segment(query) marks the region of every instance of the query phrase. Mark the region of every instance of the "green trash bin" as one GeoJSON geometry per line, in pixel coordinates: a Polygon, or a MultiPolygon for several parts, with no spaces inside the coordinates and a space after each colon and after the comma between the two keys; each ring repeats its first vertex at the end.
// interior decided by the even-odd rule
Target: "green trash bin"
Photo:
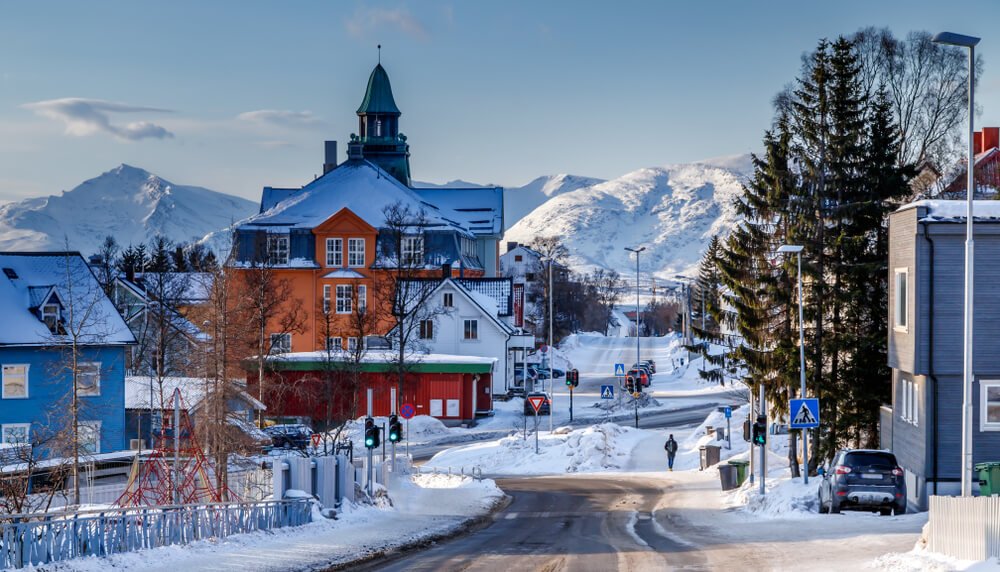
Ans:
{"type": "Polygon", "coordinates": [[[727,462],[736,468],[737,474],[737,486],[741,486],[746,480],[748,471],[749,461],[731,460],[727,462]]]}
{"type": "Polygon", "coordinates": [[[975,464],[974,468],[977,473],[978,477],[980,496],[991,496],[1000,494],[1000,462],[986,462],[975,464]]]}

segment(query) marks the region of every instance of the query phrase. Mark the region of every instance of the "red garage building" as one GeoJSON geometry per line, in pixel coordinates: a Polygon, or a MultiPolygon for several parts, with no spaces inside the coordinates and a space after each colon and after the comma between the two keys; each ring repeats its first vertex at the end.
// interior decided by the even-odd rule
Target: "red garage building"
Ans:
{"type": "MultiPolygon", "coordinates": [[[[269,415],[307,417],[320,429],[334,421],[359,417],[367,412],[367,393],[370,388],[373,394],[373,415],[389,416],[393,391],[399,391],[399,379],[394,359],[399,357],[394,352],[368,351],[359,364],[348,362],[343,354],[320,351],[282,354],[269,357],[265,374],[264,399],[269,415]]],[[[412,403],[418,415],[430,415],[449,425],[475,425],[476,415],[488,415],[492,409],[491,381],[496,358],[434,354],[417,355],[406,367],[400,403],[412,403]]],[[[257,392],[257,371],[248,372],[248,383],[253,394],[257,392]]]]}

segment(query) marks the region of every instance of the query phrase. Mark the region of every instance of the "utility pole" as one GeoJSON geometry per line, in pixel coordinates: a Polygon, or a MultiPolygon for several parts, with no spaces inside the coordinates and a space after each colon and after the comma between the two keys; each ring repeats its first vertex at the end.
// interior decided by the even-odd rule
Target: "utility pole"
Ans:
{"type": "Polygon", "coordinates": [[[640,352],[641,331],[640,328],[640,308],[639,257],[641,252],[645,250],[645,246],[635,249],[625,247],[625,250],[636,254],[636,259],[636,374],[634,378],[633,388],[636,395],[632,395],[635,407],[635,427],[639,429],[638,400],[637,396],[640,392],[641,376],[641,370],[639,370],[639,365],[641,361],[640,352]]]}
{"type": "MultiPolygon", "coordinates": [[[[767,461],[767,453],[766,436],[765,438],[765,444],[759,446],[760,452],[760,469],[759,492],[762,496],[766,494],[765,486],[767,461]]],[[[766,420],[766,402],[763,384],[760,384],[759,395],[759,415],[765,418],[765,428],[767,427],[766,420]]]]}
{"type": "MultiPolygon", "coordinates": [[[[553,304],[554,295],[553,286],[553,273],[554,259],[550,258],[549,263],[549,313],[548,352],[553,354],[553,325],[554,321],[553,304]]],[[[549,420],[550,418],[550,434],[553,430],[554,400],[554,388],[553,383],[554,377],[553,373],[554,367],[554,360],[552,356],[548,360],[549,391],[550,409],[549,420]]]]}

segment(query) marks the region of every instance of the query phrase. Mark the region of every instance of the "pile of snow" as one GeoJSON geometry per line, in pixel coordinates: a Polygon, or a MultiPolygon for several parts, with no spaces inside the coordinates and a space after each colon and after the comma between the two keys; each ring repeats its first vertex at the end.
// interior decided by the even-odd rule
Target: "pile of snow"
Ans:
{"type": "Polygon", "coordinates": [[[640,441],[648,436],[648,432],[610,423],[606,423],[573,430],[562,427],[552,433],[539,433],[539,454],[535,454],[535,436],[518,434],[495,440],[442,451],[424,465],[425,468],[457,471],[476,467],[489,474],[527,475],[596,472],[622,469],[627,465],[632,450],[640,441]]]}
{"type": "Polygon", "coordinates": [[[766,495],[759,494],[759,484],[746,482],[731,494],[729,506],[738,506],[743,511],[750,515],[761,518],[813,518],[818,514],[817,480],[804,485],[801,478],[778,477],[774,478],[770,475],[765,481],[766,495]]]}
{"type": "MultiPolygon", "coordinates": [[[[631,397],[621,398],[622,393],[618,393],[619,399],[613,399],[601,400],[593,403],[592,407],[611,412],[616,412],[628,410],[634,408],[636,399],[631,397]]],[[[637,400],[639,409],[651,407],[660,407],[661,403],[657,400],[647,393],[642,393],[637,400]]]]}
{"type": "Polygon", "coordinates": [[[913,551],[904,553],[892,553],[884,555],[872,561],[869,568],[891,572],[951,572],[955,571],[978,572],[1000,572],[1000,560],[993,558],[981,562],[966,560],[960,560],[919,548],[915,548],[913,551]]]}
{"type": "MultiPolygon", "coordinates": [[[[412,443],[416,442],[432,440],[439,437],[450,435],[450,429],[436,418],[425,415],[418,415],[409,420],[408,426],[406,420],[400,418],[403,428],[405,438],[412,443]]],[[[364,425],[365,417],[361,417],[347,422],[341,434],[344,438],[351,439],[357,448],[362,443],[364,436],[364,425]]],[[[388,417],[373,417],[376,426],[388,428],[388,417]]]]}

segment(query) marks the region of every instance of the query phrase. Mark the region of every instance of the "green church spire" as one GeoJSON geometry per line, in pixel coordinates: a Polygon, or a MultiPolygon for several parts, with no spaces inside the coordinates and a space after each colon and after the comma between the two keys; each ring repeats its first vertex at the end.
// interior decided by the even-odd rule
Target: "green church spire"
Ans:
{"type": "Polygon", "coordinates": [[[379,62],[370,75],[364,98],[357,112],[359,119],[359,136],[352,138],[351,146],[358,146],[362,157],[376,164],[405,185],[410,186],[409,146],[404,135],[399,132],[399,118],[401,113],[394,100],[388,75],[379,62]]]}

